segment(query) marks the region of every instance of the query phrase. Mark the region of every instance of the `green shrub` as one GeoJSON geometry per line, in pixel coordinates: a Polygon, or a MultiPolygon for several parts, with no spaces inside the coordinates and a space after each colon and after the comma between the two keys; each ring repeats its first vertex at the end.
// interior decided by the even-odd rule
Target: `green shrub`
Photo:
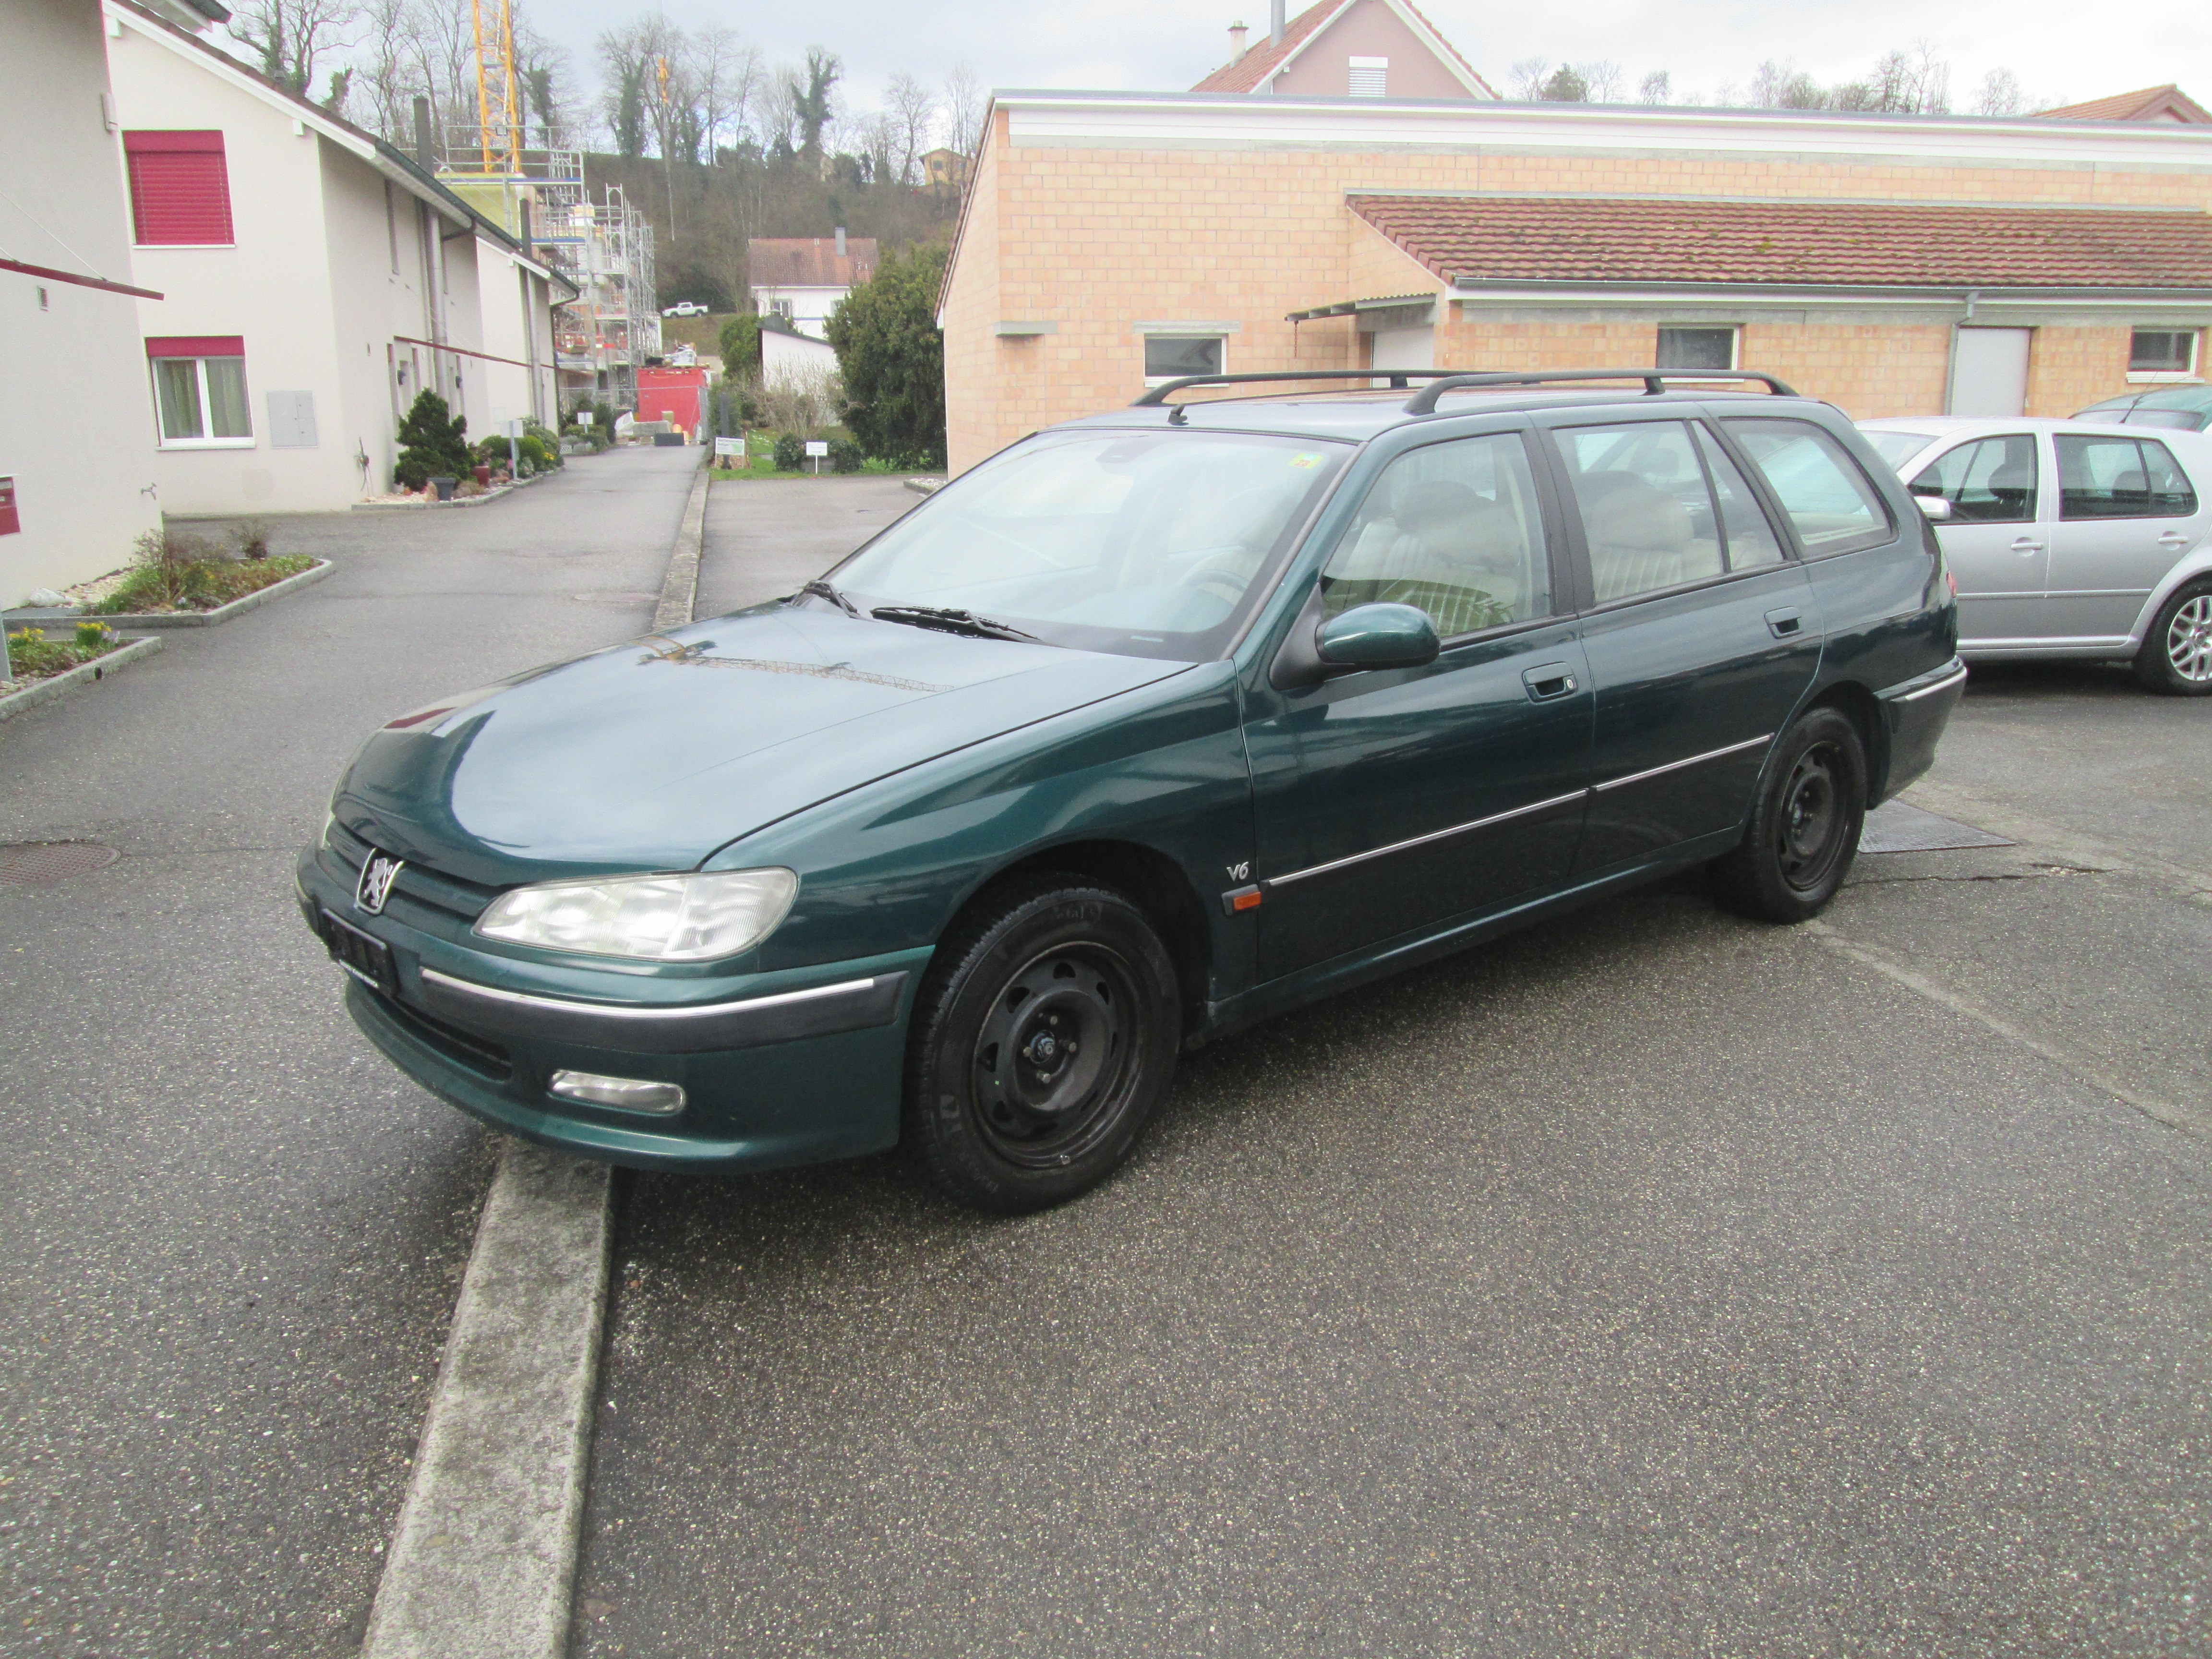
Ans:
{"type": "Polygon", "coordinates": [[[124,615],[149,611],[210,610],[312,567],[313,559],[303,555],[242,558],[205,541],[172,531],[149,532],[137,541],[134,565],[112,593],[88,609],[95,614],[124,615]]]}
{"type": "Polygon", "coordinates": [[[522,465],[532,474],[557,469],[562,464],[556,443],[550,444],[535,434],[526,432],[520,445],[522,465]]]}
{"type": "Polygon", "coordinates": [[[511,464],[513,449],[507,436],[495,434],[481,440],[473,448],[476,463],[482,465],[504,465],[511,464]]]}
{"type": "Polygon", "coordinates": [[[827,461],[830,471],[838,474],[852,474],[860,472],[864,464],[864,454],[856,444],[844,439],[829,440],[827,461]]]}
{"type": "Polygon", "coordinates": [[[400,488],[419,491],[432,477],[465,477],[474,463],[465,438],[466,417],[453,416],[444,398],[427,389],[419,394],[398,433],[403,447],[394,468],[394,481],[400,488]]]}
{"type": "Polygon", "coordinates": [[[867,453],[897,465],[939,468],[945,465],[946,433],[942,336],[936,327],[935,311],[948,253],[941,242],[884,256],[869,281],[855,285],[831,314],[827,325],[829,342],[836,349],[844,394],[843,422],[867,453]]]}
{"type": "Polygon", "coordinates": [[[802,471],[805,464],[805,441],[796,433],[784,433],[776,438],[773,451],[774,464],[776,470],[785,471],[802,471]]]}

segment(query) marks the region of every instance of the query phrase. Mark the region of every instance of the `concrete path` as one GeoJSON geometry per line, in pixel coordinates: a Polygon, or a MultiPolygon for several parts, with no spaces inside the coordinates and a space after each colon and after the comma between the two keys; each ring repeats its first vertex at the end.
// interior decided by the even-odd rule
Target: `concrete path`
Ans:
{"type": "Polygon", "coordinates": [[[294,910],[290,869],[350,750],[381,720],[432,697],[644,631],[698,454],[648,448],[574,460],[563,477],[478,510],[271,519],[276,549],[339,559],[330,580],[223,628],[175,635],[157,660],[0,729],[0,842],[85,837],[121,849],[118,863],[48,890],[0,887],[0,1184],[9,1215],[0,1255],[0,1650],[20,1655],[343,1655],[358,1649],[496,1149],[493,1139],[404,1079],[356,1035],[339,1008],[339,979],[294,910]]]}
{"type": "MultiPolygon", "coordinates": [[[[2212,1093],[2202,1020],[2212,980],[2211,706],[2155,699],[2073,673],[1978,679],[1922,805],[1979,804],[2017,847],[1867,859],[1820,931],[1745,924],[1680,882],[1276,1022],[1186,1060],[1167,1115],[1127,1171],[1076,1205],[1015,1222],[978,1218],[921,1195],[883,1160],[743,1180],[635,1179],[623,1212],[580,1589],[578,1650],[586,1656],[1033,1656],[2186,1652],[2208,1645],[2202,1571],[2212,1480],[2195,1451],[2212,1384],[2212,1141],[2184,1126],[2212,1093]]],[[[852,538],[829,497],[794,496],[744,526],[797,574],[852,538]]]]}
{"type": "Polygon", "coordinates": [[[714,483],[710,493],[696,617],[704,619],[793,592],[921,500],[896,477],[874,477],[714,483]]]}

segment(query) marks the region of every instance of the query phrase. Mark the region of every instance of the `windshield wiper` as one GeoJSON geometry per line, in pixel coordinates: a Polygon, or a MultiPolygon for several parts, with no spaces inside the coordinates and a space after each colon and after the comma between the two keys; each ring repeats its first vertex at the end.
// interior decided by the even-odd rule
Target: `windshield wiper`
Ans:
{"type": "Polygon", "coordinates": [[[961,609],[910,605],[878,605],[869,613],[877,619],[944,631],[969,637],[1037,642],[1036,635],[961,609]]]}
{"type": "Polygon", "coordinates": [[[858,618],[861,613],[854,603],[825,579],[813,579],[802,585],[793,597],[817,596],[830,600],[851,617],[858,618]]]}

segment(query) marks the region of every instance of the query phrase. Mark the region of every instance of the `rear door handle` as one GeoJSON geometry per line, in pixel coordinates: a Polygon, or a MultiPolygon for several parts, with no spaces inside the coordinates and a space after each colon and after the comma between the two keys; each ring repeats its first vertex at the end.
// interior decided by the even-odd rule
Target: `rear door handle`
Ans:
{"type": "Polygon", "coordinates": [[[1800,636],[1802,631],[1802,612],[1796,608],[1785,608],[1767,611],[1765,615],[1765,623],[1771,633],[1778,639],[1788,639],[1800,636]]]}
{"type": "Polygon", "coordinates": [[[2043,550],[2045,544],[2042,541],[2028,537],[2023,536],[2015,538],[2011,544],[2012,550],[2022,556],[2028,556],[2043,550]]]}
{"type": "Polygon", "coordinates": [[[2160,534],[2158,539],[2161,546],[2172,550],[2180,550],[2190,545],[2189,538],[2179,532],[2169,531],[2160,534]]]}
{"type": "Polygon", "coordinates": [[[1577,689],[1577,681],[1571,669],[1565,663],[1551,663],[1531,667],[1523,671],[1522,677],[1528,696],[1532,702],[1550,701],[1572,694],[1577,689]]]}

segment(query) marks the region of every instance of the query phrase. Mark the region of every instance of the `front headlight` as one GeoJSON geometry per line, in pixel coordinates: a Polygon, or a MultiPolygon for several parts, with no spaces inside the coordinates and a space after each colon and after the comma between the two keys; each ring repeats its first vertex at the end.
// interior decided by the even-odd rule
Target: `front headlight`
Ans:
{"type": "Polygon", "coordinates": [[[652,875],[556,882],[519,888],[500,897],[482,915],[473,931],[483,937],[553,950],[663,962],[699,962],[735,956],[759,944],[781,923],[795,899],[799,878],[788,868],[770,868],[732,872],[652,875]]]}

